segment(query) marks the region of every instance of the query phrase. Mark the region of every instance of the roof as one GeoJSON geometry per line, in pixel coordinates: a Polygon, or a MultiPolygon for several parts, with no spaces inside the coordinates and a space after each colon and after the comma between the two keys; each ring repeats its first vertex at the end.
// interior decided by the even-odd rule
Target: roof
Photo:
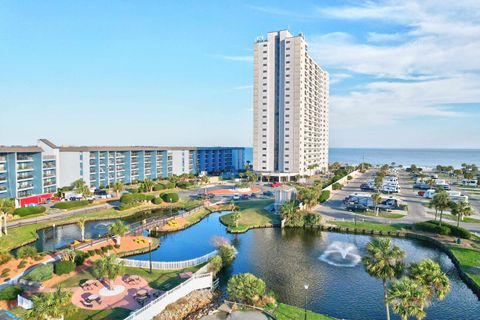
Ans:
{"type": "Polygon", "coordinates": [[[41,138],[43,139],[40,139],[38,140],[42,142],[51,148],[56,149],[57,147],[56,145],[49,140],[47,139],[41,138]]]}
{"type": "Polygon", "coordinates": [[[4,153],[23,152],[40,152],[44,151],[39,147],[35,146],[6,146],[0,145],[0,153],[4,153]]]}

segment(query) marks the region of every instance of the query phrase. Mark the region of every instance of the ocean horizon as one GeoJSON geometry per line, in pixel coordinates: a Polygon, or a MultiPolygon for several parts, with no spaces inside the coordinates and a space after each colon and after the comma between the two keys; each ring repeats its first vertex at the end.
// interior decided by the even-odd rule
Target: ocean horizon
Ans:
{"type": "MultiPolygon", "coordinates": [[[[434,167],[437,165],[451,165],[455,167],[460,167],[462,163],[473,164],[480,166],[480,149],[438,149],[416,148],[329,148],[329,163],[340,162],[338,163],[354,165],[364,162],[370,163],[375,165],[395,162],[397,165],[409,166],[413,164],[424,167],[434,167]]],[[[246,161],[253,161],[253,147],[245,147],[245,157],[246,161]]]]}

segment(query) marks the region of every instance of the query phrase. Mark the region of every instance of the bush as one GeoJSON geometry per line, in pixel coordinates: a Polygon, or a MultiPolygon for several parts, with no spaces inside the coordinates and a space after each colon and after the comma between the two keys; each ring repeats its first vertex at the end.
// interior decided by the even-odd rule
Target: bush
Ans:
{"type": "Polygon", "coordinates": [[[87,205],[90,203],[88,200],[81,200],[79,201],[71,201],[59,202],[54,204],[53,207],[59,209],[69,209],[86,206],[87,205]]]}
{"type": "Polygon", "coordinates": [[[1,252],[0,250],[0,265],[2,265],[6,263],[11,260],[12,256],[8,251],[6,251],[2,250],[1,252]]]}
{"type": "Polygon", "coordinates": [[[88,254],[90,257],[95,255],[95,250],[90,250],[89,249],[88,254]]]}
{"type": "Polygon", "coordinates": [[[138,203],[139,202],[150,201],[155,197],[152,195],[148,195],[141,193],[130,193],[126,194],[123,194],[120,199],[120,201],[124,204],[138,203]]]}
{"type": "Polygon", "coordinates": [[[177,183],[177,187],[183,189],[185,189],[189,187],[190,185],[191,187],[191,183],[188,181],[180,181],[177,183]]]}
{"type": "Polygon", "coordinates": [[[114,248],[119,249],[120,247],[120,245],[119,244],[116,244],[115,243],[114,248]]]}
{"type": "Polygon", "coordinates": [[[10,286],[0,290],[0,300],[6,301],[11,300],[15,300],[17,299],[17,295],[21,294],[25,291],[19,286],[10,286]]]}
{"type": "MultiPolygon", "coordinates": [[[[449,233],[452,237],[453,236],[466,239],[470,239],[472,237],[472,233],[469,231],[463,228],[448,224],[444,222],[442,222],[442,228],[446,227],[447,228],[449,229],[449,233]]],[[[439,227],[440,223],[439,221],[431,220],[427,222],[431,223],[429,224],[433,224],[439,227]]]]}
{"type": "Polygon", "coordinates": [[[38,266],[25,276],[25,279],[37,282],[42,282],[51,279],[53,275],[53,265],[51,264],[45,264],[38,266]]]}
{"type": "Polygon", "coordinates": [[[167,189],[171,189],[175,187],[173,186],[175,186],[173,182],[170,182],[168,181],[163,183],[166,190],[167,189]]]}
{"type": "Polygon", "coordinates": [[[108,247],[106,246],[104,246],[100,248],[103,253],[104,253],[108,252],[108,247]]]}
{"type": "Polygon", "coordinates": [[[161,196],[162,200],[169,203],[173,203],[178,202],[179,198],[178,194],[173,192],[166,192],[168,193],[163,193],[161,196]]]}
{"type": "Polygon", "coordinates": [[[32,207],[27,207],[19,208],[15,209],[13,213],[15,215],[21,216],[22,217],[35,214],[43,213],[46,211],[46,207],[42,206],[30,206],[32,207]]]}
{"type": "Polygon", "coordinates": [[[101,249],[95,249],[94,252],[95,250],[95,254],[99,255],[103,252],[102,251],[101,249]]]}
{"type": "Polygon", "coordinates": [[[79,250],[76,250],[75,252],[75,256],[74,261],[77,266],[83,265],[84,262],[87,257],[87,253],[84,252],[79,250]]]}
{"type": "Polygon", "coordinates": [[[158,204],[157,205],[162,203],[163,202],[161,198],[159,197],[154,197],[156,198],[152,199],[152,203],[154,204],[158,204]]]}
{"type": "Polygon", "coordinates": [[[134,203],[121,204],[118,208],[119,211],[122,211],[139,206],[142,203],[136,202],[132,202],[134,203]]]}
{"type": "Polygon", "coordinates": [[[159,183],[155,185],[154,186],[154,191],[158,191],[166,189],[165,186],[165,184],[163,183],[159,183]]]}
{"type": "Polygon", "coordinates": [[[353,179],[352,176],[348,175],[350,176],[347,176],[347,180],[352,180],[353,179]]]}
{"type": "Polygon", "coordinates": [[[23,260],[18,264],[17,268],[20,269],[24,268],[26,266],[27,262],[24,260],[23,260]]]}
{"type": "Polygon", "coordinates": [[[332,189],[335,190],[341,190],[343,187],[344,186],[340,183],[336,182],[332,185],[332,189]]]}
{"type": "Polygon", "coordinates": [[[322,219],[320,215],[318,214],[313,213],[309,213],[304,216],[304,224],[307,225],[312,225],[314,226],[319,225],[322,223],[322,219]]]}
{"type": "Polygon", "coordinates": [[[414,229],[444,235],[449,235],[450,233],[450,228],[446,226],[441,226],[434,224],[436,223],[431,223],[431,221],[425,221],[427,222],[422,222],[414,224],[414,229]]]}
{"type": "Polygon", "coordinates": [[[330,198],[330,190],[323,190],[321,193],[320,197],[319,198],[319,202],[322,203],[326,201],[330,198]]]}
{"type": "Polygon", "coordinates": [[[7,268],[3,269],[0,275],[1,278],[4,278],[8,276],[11,270],[10,268],[7,268]]]}
{"type": "Polygon", "coordinates": [[[236,252],[234,247],[229,244],[221,244],[218,249],[218,253],[222,260],[224,268],[226,266],[227,266],[231,265],[236,256],[236,252]]]}
{"type": "Polygon", "coordinates": [[[37,257],[38,253],[37,249],[33,246],[23,246],[18,249],[16,253],[16,257],[19,259],[22,259],[33,258],[37,257]]]}
{"type": "Polygon", "coordinates": [[[208,266],[208,272],[212,272],[215,277],[222,268],[223,264],[222,258],[218,255],[216,255],[210,259],[208,266]]]}
{"type": "Polygon", "coordinates": [[[54,273],[58,275],[68,274],[69,273],[75,270],[75,267],[76,265],[74,261],[58,261],[54,263],[54,273]]]}
{"type": "Polygon", "coordinates": [[[106,246],[108,250],[112,250],[114,247],[114,246],[110,244],[106,246]]]}
{"type": "Polygon", "coordinates": [[[250,304],[250,305],[254,304],[265,295],[266,287],[265,282],[262,280],[249,273],[235,275],[229,279],[227,286],[227,292],[231,299],[244,303],[250,304]]]}

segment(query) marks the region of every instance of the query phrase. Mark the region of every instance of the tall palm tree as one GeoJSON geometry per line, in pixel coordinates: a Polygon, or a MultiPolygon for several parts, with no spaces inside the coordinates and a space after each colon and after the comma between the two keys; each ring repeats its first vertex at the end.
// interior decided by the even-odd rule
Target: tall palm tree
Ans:
{"type": "Polygon", "coordinates": [[[125,189],[124,184],[121,182],[116,182],[112,185],[112,189],[115,193],[117,198],[118,197],[119,197],[121,192],[125,189]]]}
{"type": "Polygon", "coordinates": [[[7,231],[6,216],[14,211],[15,207],[15,205],[14,200],[5,198],[0,198],[0,237],[1,237],[3,233],[7,236],[7,231]]]}
{"type": "Polygon", "coordinates": [[[299,191],[298,195],[298,199],[302,201],[307,208],[309,210],[318,204],[319,194],[317,189],[315,188],[304,188],[299,191]]]}
{"type": "Polygon", "coordinates": [[[288,201],[283,204],[281,208],[281,214],[282,220],[288,221],[292,219],[295,215],[296,214],[298,209],[296,205],[295,201],[288,201]]]}
{"type": "Polygon", "coordinates": [[[71,303],[72,292],[68,291],[64,291],[60,285],[55,292],[53,292],[42,294],[32,296],[33,308],[27,312],[27,319],[37,319],[48,320],[61,319],[65,316],[67,316],[74,311],[74,307],[71,303]]]}
{"type": "Polygon", "coordinates": [[[111,290],[111,285],[112,281],[122,273],[123,273],[124,269],[125,262],[122,260],[119,261],[116,254],[112,254],[101,257],[99,260],[95,261],[94,269],[95,275],[99,278],[104,278],[108,289],[111,290]]]}
{"type": "Polygon", "coordinates": [[[312,173],[313,170],[319,167],[319,165],[317,164],[312,164],[306,167],[308,168],[306,169],[310,170],[310,176],[314,175],[312,173]]]}
{"type": "Polygon", "coordinates": [[[152,192],[155,184],[151,179],[147,178],[141,183],[141,184],[143,188],[146,192],[152,192]]]}
{"type": "Polygon", "coordinates": [[[439,264],[429,259],[425,259],[418,263],[412,263],[409,268],[409,277],[413,279],[428,290],[427,298],[430,303],[435,297],[438,300],[443,300],[450,289],[450,282],[448,277],[441,269],[439,264]]]}
{"type": "Polygon", "coordinates": [[[362,260],[365,269],[368,274],[374,277],[382,280],[384,291],[384,301],[386,310],[387,320],[390,320],[387,286],[387,281],[397,278],[402,274],[404,267],[405,252],[398,247],[393,245],[391,239],[381,238],[376,238],[367,244],[366,253],[362,260]]]}
{"type": "Polygon", "coordinates": [[[457,216],[457,227],[459,227],[460,220],[464,221],[463,220],[463,217],[471,215],[473,211],[472,208],[469,203],[462,201],[457,203],[453,203],[451,213],[457,216]]]}
{"type": "Polygon", "coordinates": [[[108,230],[107,231],[110,236],[116,236],[116,243],[120,245],[121,239],[121,237],[125,235],[128,231],[130,227],[123,222],[124,221],[118,220],[112,224],[108,226],[108,230]]]}
{"type": "Polygon", "coordinates": [[[399,281],[396,281],[389,286],[387,300],[391,304],[393,311],[399,315],[402,320],[407,320],[409,316],[412,316],[419,320],[424,319],[426,315],[424,308],[427,304],[428,290],[413,279],[406,277],[399,281]]]}
{"type": "Polygon", "coordinates": [[[375,193],[371,195],[371,197],[374,207],[375,214],[378,215],[377,209],[377,205],[382,201],[382,198],[380,194],[379,193],[375,193]]]}
{"type": "Polygon", "coordinates": [[[443,216],[443,211],[448,208],[449,208],[451,201],[450,197],[449,196],[446,191],[441,191],[435,194],[434,199],[436,198],[435,203],[438,208],[438,209],[440,212],[440,217],[439,224],[441,227],[443,216]]]}
{"type": "Polygon", "coordinates": [[[232,213],[232,220],[235,224],[235,227],[238,228],[238,223],[241,217],[241,213],[237,210],[234,210],[232,213]]]}
{"type": "Polygon", "coordinates": [[[80,219],[79,219],[77,223],[79,226],[81,233],[81,241],[83,242],[85,239],[85,227],[86,219],[82,218],[80,219]]]}

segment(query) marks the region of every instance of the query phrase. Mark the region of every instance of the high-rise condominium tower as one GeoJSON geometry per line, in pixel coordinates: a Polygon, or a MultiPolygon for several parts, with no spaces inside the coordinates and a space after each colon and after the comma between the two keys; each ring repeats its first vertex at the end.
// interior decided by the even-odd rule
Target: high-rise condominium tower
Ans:
{"type": "Polygon", "coordinates": [[[307,175],[327,168],[328,162],[328,143],[329,137],[328,126],[329,82],[328,73],[321,68],[308,54],[308,46],[302,34],[293,36],[286,30],[275,32],[269,32],[266,40],[257,40],[254,45],[254,121],[253,162],[254,170],[265,175],[276,176],[283,180],[299,175],[307,175]]]}

